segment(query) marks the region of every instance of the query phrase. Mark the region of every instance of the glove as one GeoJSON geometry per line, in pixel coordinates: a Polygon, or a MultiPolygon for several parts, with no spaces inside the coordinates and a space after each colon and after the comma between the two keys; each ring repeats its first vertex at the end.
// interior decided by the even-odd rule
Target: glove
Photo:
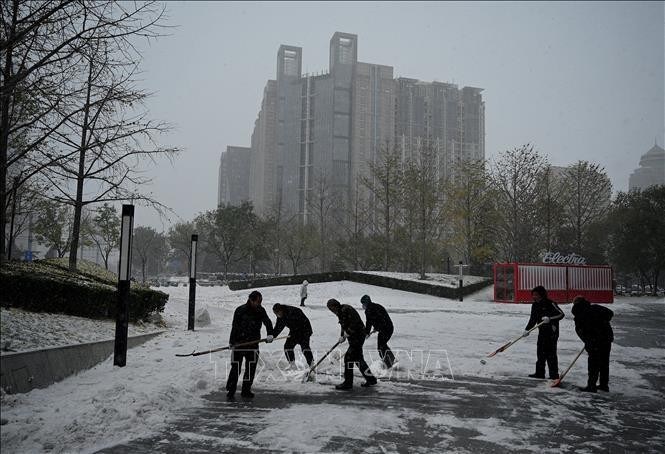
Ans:
{"type": "Polygon", "coordinates": [[[541,321],[546,324],[550,323],[550,318],[546,316],[545,316],[543,317],[542,317],[541,321]]]}
{"type": "Polygon", "coordinates": [[[340,342],[340,344],[344,342],[346,338],[347,337],[343,335],[341,336],[340,337],[338,341],[339,344],[340,342]]]}
{"type": "Polygon", "coordinates": [[[521,336],[525,337],[528,337],[530,333],[529,331],[524,331],[523,335],[521,336]]]}
{"type": "Polygon", "coordinates": [[[271,343],[273,341],[274,337],[273,335],[268,335],[266,338],[266,343],[271,343]]]}

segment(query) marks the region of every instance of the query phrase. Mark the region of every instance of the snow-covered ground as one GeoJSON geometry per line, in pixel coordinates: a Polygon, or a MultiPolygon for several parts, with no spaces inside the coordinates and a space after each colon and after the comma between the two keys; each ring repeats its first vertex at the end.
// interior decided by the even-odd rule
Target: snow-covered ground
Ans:
{"type": "MultiPolygon", "coordinates": [[[[379,271],[355,271],[359,273],[370,274],[398,279],[449,287],[457,288],[459,284],[459,274],[450,274],[428,273],[425,280],[420,279],[420,274],[416,273],[403,273],[379,271]]],[[[471,285],[482,281],[487,278],[477,276],[463,275],[463,285],[471,285]]]]}
{"type": "MultiPolygon", "coordinates": [[[[8,421],[1,429],[2,452],[90,452],[138,438],[155,435],[173,423],[182,410],[204,405],[204,396],[224,388],[229,352],[182,358],[174,355],[226,345],[234,309],[245,301],[250,290],[233,292],[226,287],[197,287],[197,308],[208,308],[213,324],[193,332],[187,332],[188,289],[183,287],[162,289],[171,295],[163,315],[168,327],[166,333],[128,352],[127,367],[113,367],[111,358],[89,370],[44,389],[2,397],[2,418],[8,421]]],[[[336,318],[324,305],[330,297],[360,309],[360,296],[367,294],[390,311],[396,331],[390,344],[400,360],[397,370],[389,374],[394,381],[383,381],[373,393],[403,393],[410,380],[429,380],[433,383],[463,383],[467,380],[521,379],[534,370],[536,333],[481,365],[479,360],[523,331],[531,306],[491,303],[492,287],[465,298],[462,302],[343,281],[310,285],[305,311],[313,324],[312,348],[320,355],[336,342],[340,330],[336,318]]],[[[290,451],[314,451],[323,449],[341,433],[362,439],[389,431],[394,435],[406,430],[406,413],[398,408],[364,410],[339,404],[307,402],[316,396],[330,396],[330,387],[313,384],[301,384],[297,374],[283,374],[278,370],[283,361],[283,341],[261,346],[262,363],[253,389],[257,393],[285,393],[303,400],[300,404],[259,413],[268,425],[252,437],[252,447],[290,451]]],[[[649,375],[657,372],[663,357],[663,345],[638,347],[615,344],[612,351],[611,379],[612,395],[634,399],[663,399],[662,395],[650,385],[649,375]]],[[[499,420],[471,418],[463,414],[425,413],[426,428],[445,435],[453,428],[480,428],[486,439],[498,439],[508,449],[513,435],[499,420]]],[[[563,370],[580,348],[568,306],[563,306],[566,318],[562,323],[558,357],[563,370]]],[[[299,286],[261,288],[266,309],[273,320],[271,306],[275,303],[299,305],[299,286]]],[[[621,298],[611,307],[617,319],[640,311],[641,304],[665,305],[665,299],[621,298]]],[[[558,413],[549,399],[543,396],[540,412],[558,420],[583,417],[582,413],[558,413]]],[[[388,375],[380,370],[374,336],[365,345],[366,357],[378,375],[388,375]]],[[[335,353],[321,367],[330,382],[338,382],[339,364],[335,353]]],[[[542,394],[551,393],[573,407],[580,396],[567,390],[543,389],[542,394]]],[[[248,444],[231,431],[217,450],[225,451],[248,444]]],[[[572,370],[566,380],[581,385],[587,380],[585,362],[572,370]]],[[[481,398],[460,385],[452,399],[481,398]]],[[[179,433],[181,439],[201,440],[204,435],[192,431],[179,433]]],[[[617,339],[634,334],[615,328],[617,339]]],[[[665,424],[663,414],[651,416],[659,424],[665,424]]],[[[437,392],[431,390],[430,401],[437,402],[437,392]]],[[[229,410],[237,419],[240,414],[231,406],[229,410]]],[[[298,349],[299,364],[304,362],[298,349]]]]}
{"type": "MultiPolygon", "coordinates": [[[[112,339],[115,334],[115,322],[111,320],[96,320],[88,318],[58,314],[32,312],[14,308],[1,308],[0,313],[0,344],[3,349],[8,345],[11,351],[20,351],[53,347],[112,339]]],[[[152,323],[130,323],[128,330],[129,336],[144,334],[164,329],[152,323]]]]}

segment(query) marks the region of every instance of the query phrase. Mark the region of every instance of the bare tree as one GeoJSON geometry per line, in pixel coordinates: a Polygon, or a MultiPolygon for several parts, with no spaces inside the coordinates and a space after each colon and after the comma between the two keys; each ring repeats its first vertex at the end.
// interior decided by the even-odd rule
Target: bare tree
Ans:
{"type": "Polygon", "coordinates": [[[529,143],[517,148],[503,152],[494,166],[492,179],[497,192],[497,205],[498,213],[496,238],[503,260],[508,261],[519,261],[534,260],[538,252],[538,240],[540,236],[541,222],[541,214],[537,206],[539,183],[539,179],[547,162],[529,143]]]}
{"type": "Polygon", "coordinates": [[[364,239],[370,224],[369,207],[360,190],[361,179],[357,177],[349,206],[344,211],[335,211],[335,219],[338,231],[343,235],[342,240],[346,247],[344,248],[347,261],[351,263],[352,268],[355,270],[361,269],[361,249],[363,247],[364,239]]]}
{"type": "Polygon", "coordinates": [[[537,191],[538,197],[537,202],[543,224],[543,229],[542,233],[543,239],[543,246],[546,251],[551,251],[555,245],[562,220],[562,189],[561,179],[556,177],[553,173],[552,166],[548,164],[545,164],[538,179],[538,186],[537,191]]]}
{"type": "Polygon", "coordinates": [[[563,218],[573,233],[574,243],[570,246],[574,248],[576,253],[584,255],[587,245],[585,241],[590,227],[595,222],[603,218],[610,208],[611,183],[604,169],[600,165],[590,163],[586,161],[580,161],[567,168],[563,175],[562,189],[563,218]]]}
{"type": "Polygon", "coordinates": [[[458,163],[453,172],[453,181],[449,187],[450,193],[449,197],[452,210],[451,214],[453,238],[452,244],[457,251],[474,270],[478,272],[478,267],[494,255],[494,245],[492,239],[494,227],[496,220],[496,211],[494,203],[496,195],[491,183],[486,161],[480,160],[470,160],[458,163]]]}
{"type": "Polygon", "coordinates": [[[303,265],[316,256],[314,252],[316,240],[316,233],[317,229],[311,224],[304,224],[293,217],[287,224],[287,229],[284,236],[284,251],[292,266],[293,274],[296,275],[303,265]]]}
{"type": "Polygon", "coordinates": [[[109,257],[112,251],[119,246],[120,236],[120,218],[115,207],[104,202],[103,206],[97,208],[91,223],[89,223],[90,231],[86,232],[88,236],[96,246],[104,261],[105,268],[108,270],[109,257]]]}
{"type": "Polygon", "coordinates": [[[132,243],[132,260],[141,267],[142,282],[146,282],[147,273],[149,272],[149,265],[152,264],[153,270],[158,275],[167,252],[165,236],[151,227],[138,226],[134,228],[132,243]]]}
{"type": "Polygon", "coordinates": [[[325,173],[321,171],[317,171],[314,176],[313,195],[309,200],[307,209],[315,220],[318,231],[318,240],[319,272],[325,272],[328,255],[327,249],[329,237],[329,228],[332,212],[335,202],[333,191],[329,179],[325,173]]]}
{"type": "Polygon", "coordinates": [[[400,203],[400,189],[403,176],[401,158],[398,149],[386,143],[378,150],[376,161],[369,164],[369,176],[362,180],[364,186],[370,191],[370,209],[377,214],[375,223],[377,230],[383,234],[383,245],[384,251],[383,266],[384,270],[388,270],[391,262],[391,245],[393,230],[397,222],[400,203]]]}
{"type": "Polygon", "coordinates": [[[215,210],[206,212],[196,218],[196,226],[203,238],[203,244],[205,251],[211,253],[221,261],[224,268],[224,275],[226,280],[231,265],[247,257],[251,249],[248,243],[251,239],[251,231],[250,227],[255,221],[256,216],[253,211],[253,205],[248,202],[244,202],[239,206],[226,205],[215,210]]]}
{"type": "Polygon", "coordinates": [[[415,214],[415,229],[417,237],[419,256],[418,267],[421,279],[426,279],[426,271],[430,260],[434,242],[439,239],[444,230],[448,208],[445,197],[446,189],[446,182],[443,176],[444,172],[439,172],[436,156],[436,150],[428,142],[423,141],[417,151],[405,164],[403,183],[403,191],[409,195],[409,199],[415,214]]]}
{"type": "MultiPolygon", "coordinates": [[[[17,184],[21,185],[44,169],[69,157],[69,153],[59,154],[49,142],[55,131],[62,127],[66,121],[81,113],[81,106],[72,108],[67,101],[80,94],[80,88],[68,84],[78,72],[83,47],[93,41],[126,42],[125,49],[134,49],[129,38],[140,36],[151,38],[157,36],[156,29],[163,17],[164,7],[155,2],[118,3],[108,0],[97,2],[85,2],[72,0],[36,2],[28,0],[11,0],[0,3],[2,17],[3,39],[0,43],[3,58],[0,98],[0,225],[5,226],[7,218],[7,179],[11,166],[20,166],[26,170],[17,184]]],[[[5,235],[0,237],[0,262],[5,259],[5,235]]]]}
{"type": "Polygon", "coordinates": [[[55,204],[46,200],[42,200],[39,205],[39,209],[37,218],[34,227],[35,236],[37,240],[55,251],[60,259],[70,250],[72,225],[71,218],[71,208],[62,204],[55,204]]]}
{"type": "Polygon", "coordinates": [[[172,256],[180,260],[181,262],[186,264],[184,268],[185,269],[190,260],[191,250],[191,236],[196,230],[195,226],[193,222],[179,222],[170,227],[167,236],[167,240],[171,250],[172,256]]]}

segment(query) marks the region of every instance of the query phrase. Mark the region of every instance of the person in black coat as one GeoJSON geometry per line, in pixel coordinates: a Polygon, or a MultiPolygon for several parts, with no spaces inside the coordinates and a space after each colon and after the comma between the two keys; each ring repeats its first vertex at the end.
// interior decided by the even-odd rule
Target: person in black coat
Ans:
{"type": "Polygon", "coordinates": [[[295,360],[294,347],[299,344],[309,366],[311,366],[313,361],[313,357],[310,346],[310,338],[313,333],[311,325],[309,320],[300,308],[282,304],[275,304],[272,309],[277,318],[273,335],[277,337],[285,327],[289,328],[289,336],[284,345],[285,354],[291,369],[295,368],[295,360]]]}
{"type": "MultiPolygon", "coordinates": [[[[237,344],[259,340],[261,336],[261,324],[265,325],[267,333],[267,343],[273,342],[273,325],[265,310],[261,305],[262,301],[262,296],[260,292],[254,291],[250,293],[246,303],[236,309],[234,313],[231,332],[229,342],[232,346],[237,344]]],[[[240,372],[241,362],[245,362],[241,396],[246,397],[254,397],[251,388],[254,379],[259,353],[259,342],[255,344],[232,349],[231,368],[226,385],[227,397],[231,401],[234,397],[240,372]]]]}
{"type": "Polygon", "coordinates": [[[529,377],[541,379],[545,379],[545,364],[547,363],[550,379],[555,379],[559,378],[558,369],[557,344],[559,333],[559,322],[565,315],[558,305],[548,298],[546,289],[542,286],[537,286],[532,291],[532,296],[534,301],[532,305],[530,318],[525,329],[524,336],[529,336],[529,330],[541,322],[546,322],[539,326],[539,331],[537,343],[537,355],[536,370],[534,374],[530,374],[529,377]]]}
{"type": "Polygon", "coordinates": [[[353,386],[353,369],[356,364],[367,381],[360,386],[366,387],[375,385],[378,381],[373,375],[363,356],[363,346],[365,338],[365,326],[356,310],[349,305],[341,304],[336,299],[330,299],[327,303],[327,308],[337,316],[341,327],[341,332],[339,342],[341,343],[348,339],[349,347],[344,357],[345,366],[344,373],[344,382],[335,387],[339,390],[350,390],[353,386]]]}
{"type": "Polygon", "coordinates": [[[576,333],[584,343],[588,356],[588,382],[586,388],[580,388],[580,391],[595,392],[599,389],[609,393],[609,364],[611,345],[614,339],[613,332],[610,322],[614,314],[611,309],[596,304],[592,304],[582,296],[574,297],[572,312],[574,316],[576,333]],[[599,378],[600,384],[596,386],[599,378]]]}
{"type": "Polygon", "coordinates": [[[377,348],[379,352],[380,356],[387,368],[391,368],[395,361],[394,355],[387,343],[394,331],[394,327],[390,317],[386,310],[382,305],[372,302],[368,294],[361,297],[361,303],[366,314],[365,335],[369,336],[373,327],[378,333],[377,348]]]}

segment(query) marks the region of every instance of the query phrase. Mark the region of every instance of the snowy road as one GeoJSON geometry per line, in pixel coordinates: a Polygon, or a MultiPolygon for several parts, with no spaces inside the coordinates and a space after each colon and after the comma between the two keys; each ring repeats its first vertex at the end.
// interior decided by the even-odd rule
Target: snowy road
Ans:
{"type": "MultiPolygon", "coordinates": [[[[339,382],[339,362],[327,359],[317,383],[301,384],[294,374],[282,374],[278,367],[283,361],[282,342],[261,347],[263,362],[253,390],[257,395],[253,402],[226,403],[224,391],[228,353],[192,358],[175,358],[174,354],[226,344],[233,309],[244,302],[249,291],[233,292],[220,287],[197,288],[199,307],[209,307],[213,324],[194,333],[186,333],[187,288],[173,288],[164,316],[171,328],[168,333],[130,352],[127,368],[112,368],[110,361],[44,390],[3,398],[2,416],[9,421],[2,428],[3,452],[268,452],[272,451],[303,452],[500,452],[505,450],[551,452],[659,451],[665,440],[665,329],[665,299],[621,298],[612,306],[616,341],[612,352],[610,394],[587,395],[577,392],[575,386],[586,384],[586,362],[584,356],[568,376],[563,389],[551,389],[547,383],[523,378],[534,370],[535,334],[481,365],[478,359],[522,332],[528,317],[529,305],[505,305],[489,303],[491,288],[460,302],[347,282],[310,285],[307,313],[315,331],[311,346],[320,354],[334,343],[339,333],[335,317],[323,306],[331,296],[359,308],[359,298],[366,293],[390,311],[397,330],[390,344],[400,359],[399,368],[372,390],[356,387],[350,394],[334,391],[331,384],[339,382]]],[[[562,321],[558,355],[562,369],[582,346],[574,333],[570,306],[562,306],[567,317],[562,321]]],[[[262,289],[267,310],[275,303],[298,304],[298,285],[262,289]]],[[[379,367],[373,337],[364,346],[373,368],[379,367]]]]}

